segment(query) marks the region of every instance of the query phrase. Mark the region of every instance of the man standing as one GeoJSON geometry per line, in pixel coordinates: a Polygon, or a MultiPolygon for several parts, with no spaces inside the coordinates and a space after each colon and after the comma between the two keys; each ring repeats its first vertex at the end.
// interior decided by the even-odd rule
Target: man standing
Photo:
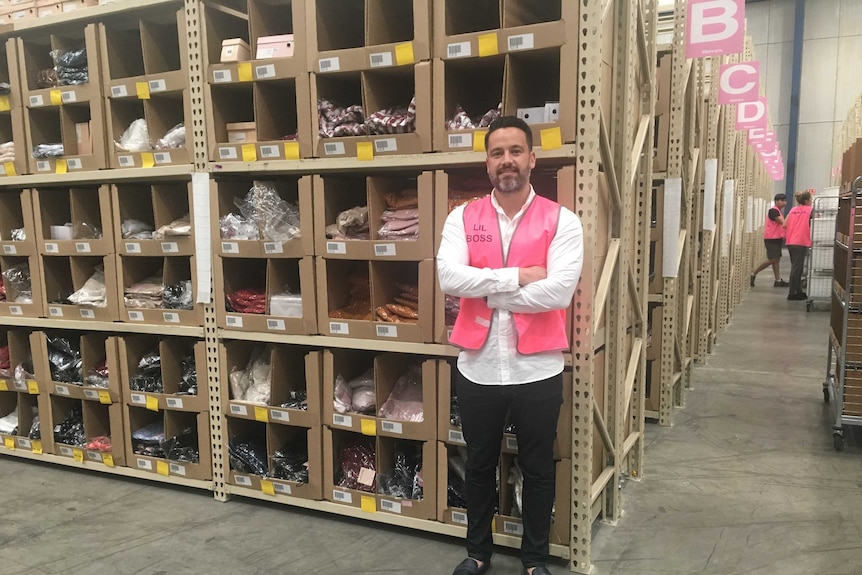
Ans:
{"type": "Polygon", "coordinates": [[[555,468],[553,446],[562,397],[563,350],[570,349],[564,321],[581,273],[583,257],[583,230],[578,216],[554,202],[535,194],[529,179],[536,162],[529,125],[515,117],[505,116],[493,121],[485,138],[487,170],[493,187],[491,194],[452,211],[446,221],[437,258],[440,286],[446,294],[461,297],[461,307],[449,341],[462,348],[454,375],[468,457],[466,462],[467,558],[458,565],[452,575],[480,575],[488,571],[493,549],[491,525],[497,501],[496,473],[507,412],[516,429],[520,464],[524,477],[522,504],[523,532],[521,558],[525,574],[551,575],[546,566],[549,554],[549,536],[554,497],[555,468]]]}
{"type": "Polygon", "coordinates": [[[809,296],[801,289],[801,283],[806,256],[811,245],[810,228],[810,222],[812,215],[812,200],[811,193],[807,190],[795,194],[796,205],[789,212],[786,219],[786,234],[788,250],[790,255],[791,265],[788,300],[807,300],[809,296]]]}
{"type": "Polygon", "coordinates": [[[785,236],[783,210],[787,203],[786,194],[781,193],[774,195],[774,205],[768,210],[763,235],[767,258],[750,274],[750,287],[754,287],[756,275],[771,265],[775,279],[773,287],[789,287],[788,283],[781,278],[779,267],[782,249],[782,244],[785,236]]]}

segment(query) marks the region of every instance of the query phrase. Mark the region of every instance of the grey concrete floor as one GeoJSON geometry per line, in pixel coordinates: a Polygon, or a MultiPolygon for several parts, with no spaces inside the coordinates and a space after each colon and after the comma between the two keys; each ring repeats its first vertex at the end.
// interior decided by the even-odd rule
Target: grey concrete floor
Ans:
{"type": "MultiPolygon", "coordinates": [[[[771,575],[862,574],[862,457],[862,434],[849,434],[846,452],[833,451],[830,418],[821,398],[829,315],[823,305],[806,314],[804,302],[786,302],[786,289],[774,289],[762,272],[759,286],[747,294],[705,365],[696,367],[685,407],[676,411],[672,428],[648,424],[644,480],[627,482],[623,491],[623,515],[616,525],[595,525],[592,556],[595,575],[748,574],[771,575]]],[[[0,457],[0,575],[63,575],[392,574],[448,575],[464,554],[460,540],[240,499],[220,504],[207,493],[0,457]]],[[[519,574],[516,551],[500,549],[490,574],[519,574]]],[[[552,567],[557,574],[568,572],[564,561],[552,567]]]]}

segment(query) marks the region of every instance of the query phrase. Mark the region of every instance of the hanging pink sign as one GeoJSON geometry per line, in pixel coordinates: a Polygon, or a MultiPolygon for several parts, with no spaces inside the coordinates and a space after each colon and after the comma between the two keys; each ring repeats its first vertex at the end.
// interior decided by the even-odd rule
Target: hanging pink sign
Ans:
{"type": "Polygon", "coordinates": [[[745,0],[689,0],[687,4],[686,27],[686,58],[710,57],[725,54],[736,54],[742,52],[744,45],[744,38],[745,0]]]}
{"type": "Polygon", "coordinates": [[[748,130],[752,128],[766,128],[768,124],[767,109],[767,99],[763,97],[753,102],[746,102],[737,104],[736,130],[748,130]]]}
{"type": "Polygon", "coordinates": [[[725,64],[720,66],[719,79],[718,103],[723,105],[754,101],[758,99],[760,79],[760,67],[757,61],[725,64]]]}

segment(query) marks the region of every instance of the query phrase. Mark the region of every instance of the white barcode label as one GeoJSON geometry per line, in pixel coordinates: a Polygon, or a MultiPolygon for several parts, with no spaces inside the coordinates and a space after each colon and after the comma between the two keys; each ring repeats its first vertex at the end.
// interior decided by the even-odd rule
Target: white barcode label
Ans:
{"type": "Polygon", "coordinates": [[[69,396],[70,394],[68,387],[64,385],[55,385],[55,393],[58,395],[69,396]]]}
{"type": "Polygon", "coordinates": [[[370,67],[383,67],[392,66],[393,62],[392,56],[391,52],[382,52],[380,53],[376,53],[370,54],[369,58],[370,62],[370,67]]]}
{"type": "Polygon", "coordinates": [[[89,460],[97,462],[102,462],[102,456],[99,452],[88,451],[86,452],[88,460],[89,460]]]}
{"type": "Polygon", "coordinates": [[[271,78],[275,77],[275,69],[274,65],[262,65],[260,66],[256,66],[255,69],[256,79],[262,79],[271,78]]]}
{"type": "Polygon", "coordinates": [[[133,157],[128,155],[122,155],[118,157],[118,162],[121,167],[133,167],[135,162],[133,157]]]}
{"type": "Polygon", "coordinates": [[[165,323],[180,323],[180,318],[178,313],[174,312],[163,312],[163,319],[165,323]]]}
{"type": "Polygon", "coordinates": [[[347,323],[343,322],[330,322],[329,326],[329,330],[331,334],[348,335],[349,333],[349,327],[347,323]]]}
{"type": "Polygon", "coordinates": [[[169,473],[182,476],[186,476],[186,467],[175,463],[169,463],[169,473]]]}
{"type": "Polygon", "coordinates": [[[381,427],[382,431],[395,434],[403,434],[403,427],[401,423],[389,421],[381,421],[381,427]]]}
{"type": "Polygon", "coordinates": [[[279,254],[283,253],[283,242],[264,242],[264,252],[267,254],[279,254]]]}
{"type": "Polygon", "coordinates": [[[128,313],[128,317],[130,321],[144,321],[144,317],[143,312],[137,311],[129,311],[128,313]]]}
{"type": "Polygon", "coordinates": [[[140,469],[148,470],[151,471],[153,467],[150,460],[140,458],[136,458],[136,466],[140,469]]]}
{"type": "Polygon", "coordinates": [[[83,166],[81,160],[78,158],[69,158],[66,162],[68,170],[80,170],[83,166]]]}
{"type": "Polygon", "coordinates": [[[89,309],[80,309],[79,311],[81,319],[95,319],[95,314],[93,310],[89,309]]]}
{"type": "Polygon", "coordinates": [[[234,327],[243,328],[243,321],[242,317],[236,316],[226,316],[226,325],[230,327],[234,327]]]}
{"type": "Polygon", "coordinates": [[[170,153],[166,152],[159,152],[154,154],[154,162],[157,164],[171,164],[172,160],[170,153]]]}
{"type": "Polygon", "coordinates": [[[132,393],[131,396],[131,400],[133,404],[138,404],[145,405],[146,403],[146,397],[144,394],[132,393]]]}
{"type": "Polygon", "coordinates": [[[125,97],[128,95],[127,89],[125,85],[115,86],[111,87],[111,95],[116,98],[125,97]]]}
{"type": "Polygon", "coordinates": [[[10,306],[9,309],[9,314],[14,315],[18,316],[23,315],[23,310],[21,306],[14,305],[16,306],[10,306]]]}
{"type": "Polygon", "coordinates": [[[58,244],[54,243],[46,243],[45,245],[45,249],[46,253],[58,253],[59,249],[58,244]]]}
{"type": "Polygon", "coordinates": [[[343,255],[347,253],[346,246],[346,242],[326,242],[326,249],[328,254],[341,254],[343,255]]]}
{"type": "Polygon", "coordinates": [[[151,80],[148,82],[149,86],[149,91],[152,93],[157,92],[161,92],[166,91],[166,84],[165,80],[161,79],[151,80]]]}
{"type": "Polygon", "coordinates": [[[99,395],[97,391],[96,390],[92,390],[86,389],[88,390],[84,390],[84,394],[85,398],[92,400],[97,400],[99,399],[99,395]]]}
{"type": "Polygon", "coordinates": [[[450,134],[448,137],[448,144],[450,148],[472,148],[473,143],[472,142],[473,137],[472,134],[450,134]]]}
{"type": "Polygon", "coordinates": [[[401,514],[401,504],[397,502],[384,499],[380,500],[380,507],[382,510],[398,514],[401,514]]]}
{"type": "Polygon", "coordinates": [[[235,483],[240,486],[251,487],[252,485],[252,481],[250,477],[246,476],[239,475],[235,475],[235,483]]]}
{"type": "Polygon", "coordinates": [[[464,434],[460,431],[450,429],[448,435],[448,441],[451,443],[466,444],[463,435],[464,434]]]}
{"type": "Polygon", "coordinates": [[[172,398],[168,397],[170,398],[166,398],[166,403],[167,407],[175,409],[183,409],[184,405],[182,398],[172,398]]]}
{"type": "Polygon", "coordinates": [[[272,330],[283,331],[286,329],[284,320],[276,319],[267,319],[267,329],[272,330]]]}
{"type": "Polygon", "coordinates": [[[379,139],[374,141],[374,148],[375,152],[382,153],[389,152],[393,152],[397,151],[397,142],[395,138],[386,138],[384,139],[379,139]]]}
{"type": "Polygon", "coordinates": [[[50,162],[45,160],[40,160],[42,161],[37,161],[37,171],[43,172],[46,171],[50,171],[51,167],[50,162]]]}
{"type": "Polygon", "coordinates": [[[73,91],[62,91],[61,94],[61,101],[64,103],[72,103],[77,101],[76,93],[73,91]]]}
{"type": "Polygon", "coordinates": [[[377,337],[384,337],[397,338],[397,326],[381,325],[376,325],[376,331],[377,337]]]}
{"type": "Polygon", "coordinates": [[[351,493],[338,490],[333,490],[332,494],[333,498],[333,501],[345,503],[352,504],[352,495],[351,493]]]}
{"type": "Polygon", "coordinates": [[[6,255],[15,255],[17,254],[17,250],[16,246],[7,244],[3,246],[3,253],[6,255]]]}
{"type": "Polygon", "coordinates": [[[388,243],[386,244],[375,244],[374,251],[376,256],[396,256],[396,245],[393,243],[388,243]]]}
{"type": "Polygon", "coordinates": [[[235,242],[222,242],[221,247],[223,253],[235,254],[239,253],[239,244],[235,242]]]}
{"type": "Polygon", "coordinates": [[[289,412],[282,410],[270,409],[270,419],[286,423],[290,423],[290,416],[289,412]]]}
{"type": "Polygon", "coordinates": [[[76,242],[75,247],[77,253],[91,253],[91,246],[89,242],[76,242]]]}
{"type": "Polygon", "coordinates": [[[279,146],[273,145],[263,145],[259,147],[260,151],[260,156],[263,158],[280,158],[279,146]]]}
{"type": "Polygon", "coordinates": [[[54,317],[63,317],[63,312],[62,308],[56,307],[49,307],[49,316],[54,317]]]}
{"type": "Polygon", "coordinates": [[[273,488],[275,492],[287,495],[291,495],[292,493],[291,486],[286,484],[278,483],[274,483],[273,488]]]}
{"type": "Polygon", "coordinates": [[[161,242],[161,249],[163,253],[179,253],[178,245],[176,242],[161,242]]]}
{"type": "Polygon", "coordinates": [[[224,83],[232,81],[232,75],[230,70],[213,70],[213,83],[224,83]]]}
{"type": "Polygon", "coordinates": [[[504,532],[508,534],[522,536],[523,534],[523,528],[522,524],[510,521],[504,521],[503,522],[504,532]]]}
{"type": "Polygon", "coordinates": [[[34,95],[29,97],[29,104],[32,108],[33,107],[43,106],[43,99],[42,95],[34,95]]]}
{"type": "Polygon", "coordinates": [[[269,59],[275,57],[276,49],[274,48],[262,48],[258,47],[257,55],[257,59],[269,59]]]}
{"type": "Polygon", "coordinates": [[[69,447],[64,446],[60,446],[59,448],[61,455],[67,456],[68,457],[72,457],[73,455],[73,449],[69,447]]]}
{"type": "Polygon", "coordinates": [[[230,159],[237,159],[237,151],[235,147],[219,147],[218,150],[219,158],[223,160],[230,159]]]}
{"type": "Polygon", "coordinates": [[[508,50],[517,50],[532,49],[534,46],[534,36],[531,32],[530,34],[513,35],[508,37],[508,50]]]}
{"type": "Polygon", "coordinates": [[[517,451],[518,449],[518,445],[517,438],[515,437],[507,436],[506,439],[506,447],[507,449],[517,451]]]}
{"type": "Polygon", "coordinates": [[[452,522],[458,524],[467,525],[467,517],[466,513],[460,512],[452,512],[451,516],[452,522]]]}
{"type": "Polygon", "coordinates": [[[459,43],[452,43],[447,45],[447,54],[448,58],[452,58],[467,57],[471,56],[471,46],[470,42],[463,42],[459,43]]]}
{"type": "Polygon", "coordinates": [[[345,148],[343,142],[330,142],[324,144],[324,153],[327,155],[345,155],[345,148]]]}
{"type": "Polygon", "coordinates": [[[234,404],[230,404],[230,412],[235,415],[248,416],[248,411],[246,406],[242,405],[234,404]]]}
{"type": "Polygon", "coordinates": [[[331,57],[333,58],[319,59],[319,72],[332,72],[340,70],[340,62],[338,57],[331,57]]]}
{"type": "Polygon", "coordinates": [[[333,425],[345,427],[352,427],[352,416],[347,416],[340,414],[333,414],[333,425]]]}
{"type": "Polygon", "coordinates": [[[31,449],[32,445],[29,439],[25,438],[17,438],[17,442],[18,446],[27,449],[31,449]]]}
{"type": "Polygon", "coordinates": [[[125,252],[132,254],[141,254],[141,247],[140,243],[136,242],[125,242],[125,252]]]}

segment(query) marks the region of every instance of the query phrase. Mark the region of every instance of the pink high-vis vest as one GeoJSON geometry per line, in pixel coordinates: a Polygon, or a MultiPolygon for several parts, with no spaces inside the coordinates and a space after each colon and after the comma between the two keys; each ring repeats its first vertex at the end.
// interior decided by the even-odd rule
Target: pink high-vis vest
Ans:
{"type": "MultiPolygon", "coordinates": [[[[508,256],[504,258],[498,215],[489,196],[467,205],[464,210],[464,223],[467,236],[469,255],[469,264],[474,267],[496,269],[511,267],[547,266],[547,252],[557,230],[561,205],[536,195],[519,222],[509,245],[508,256]]],[[[535,313],[512,313],[518,337],[517,349],[522,354],[528,354],[567,349],[569,345],[565,329],[566,311],[562,309],[535,313]]],[[[493,310],[488,307],[484,298],[461,298],[460,310],[449,341],[462,348],[472,350],[480,349],[487,339],[493,310]]]]}
{"type": "Polygon", "coordinates": [[[786,245],[811,247],[810,228],[810,217],[812,209],[812,205],[796,205],[789,212],[786,219],[786,245]]]}
{"type": "Polygon", "coordinates": [[[764,239],[780,239],[785,237],[785,230],[779,222],[770,220],[768,212],[772,209],[780,210],[777,205],[773,205],[767,213],[764,230],[764,239]]]}

